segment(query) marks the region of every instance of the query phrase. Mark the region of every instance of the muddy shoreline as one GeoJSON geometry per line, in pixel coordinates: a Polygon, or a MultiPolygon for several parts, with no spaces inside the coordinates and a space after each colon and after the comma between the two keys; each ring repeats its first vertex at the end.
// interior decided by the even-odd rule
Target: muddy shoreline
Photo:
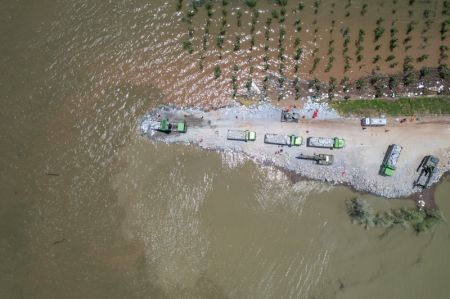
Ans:
{"type": "MultiPolygon", "coordinates": [[[[434,209],[439,208],[435,200],[435,193],[438,186],[450,177],[450,171],[446,171],[441,177],[438,181],[434,183],[428,188],[405,197],[394,199],[397,200],[412,200],[417,206],[420,200],[425,202],[425,207],[429,209],[434,209]]],[[[293,171],[290,171],[278,166],[271,165],[277,169],[285,174],[289,181],[293,184],[303,181],[313,181],[315,180],[298,174],[293,171]]],[[[361,194],[367,193],[370,194],[378,195],[378,194],[362,191],[357,189],[349,183],[343,183],[339,185],[345,186],[350,189],[354,192],[361,194]]]]}

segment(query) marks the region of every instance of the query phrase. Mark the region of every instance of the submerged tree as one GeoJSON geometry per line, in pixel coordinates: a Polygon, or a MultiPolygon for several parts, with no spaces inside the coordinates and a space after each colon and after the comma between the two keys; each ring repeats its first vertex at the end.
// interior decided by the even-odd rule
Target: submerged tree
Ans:
{"type": "Polygon", "coordinates": [[[189,41],[183,41],[183,49],[187,51],[188,51],[189,54],[192,54],[193,53],[193,49],[192,42],[188,40],[189,41]]]}
{"type": "Polygon", "coordinates": [[[236,35],[235,37],[235,41],[233,51],[235,51],[235,52],[240,50],[241,37],[240,35],[236,35]]]}
{"type": "Polygon", "coordinates": [[[214,78],[217,79],[221,76],[221,70],[219,66],[216,66],[214,69],[214,78]]]}
{"type": "Polygon", "coordinates": [[[448,64],[440,64],[438,68],[438,73],[441,79],[446,80],[449,78],[450,78],[450,71],[447,65],[448,64]]]}
{"type": "Polygon", "coordinates": [[[314,72],[316,69],[321,59],[319,57],[315,57],[313,61],[313,64],[311,69],[309,73],[311,74],[314,73],[314,72]]]}
{"type": "Polygon", "coordinates": [[[232,84],[233,94],[233,98],[235,98],[237,94],[238,87],[237,78],[237,73],[239,70],[239,68],[237,64],[234,64],[233,67],[232,84]]]}
{"type": "Polygon", "coordinates": [[[375,56],[374,57],[372,61],[373,64],[376,64],[381,58],[382,57],[378,54],[375,56]]]}
{"type": "Polygon", "coordinates": [[[354,198],[346,202],[347,212],[353,222],[363,226],[366,228],[373,226],[373,212],[370,208],[367,202],[363,200],[356,198],[354,198]]]}
{"type": "Polygon", "coordinates": [[[247,5],[248,6],[251,8],[254,8],[256,6],[257,2],[257,0],[245,0],[245,2],[247,5]]]}
{"type": "Polygon", "coordinates": [[[177,0],[176,10],[179,11],[181,10],[182,6],[183,0],[177,0]]]}
{"type": "Polygon", "coordinates": [[[361,10],[361,16],[365,16],[365,15],[367,12],[368,5],[365,3],[364,3],[361,10]]]}
{"type": "Polygon", "coordinates": [[[239,8],[239,11],[238,9],[236,13],[237,25],[239,27],[241,27],[242,23],[241,24],[242,12],[239,8]]]}
{"type": "Polygon", "coordinates": [[[427,67],[422,67],[419,72],[419,76],[421,80],[422,79],[429,75],[430,73],[431,75],[431,68],[427,67]]]}
{"type": "Polygon", "coordinates": [[[354,198],[346,202],[346,206],[347,212],[352,221],[362,226],[367,229],[373,227],[392,228],[396,226],[410,227],[417,233],[421,233],[429,231],[437,224],[446,221],[438,210],[430,209],[409,209],[405,208],[393,209],[389,211],[381,213],[373,211],[366,201],[354,198]]]}
{"type": "Polygon", "coordinates": [[[355,88],[358,90],[362,90],[366,85],[366,81],[363,79],[361,78],[357,80],[355,84],[355,88]]]}
{"type": "Polygon", "coordinates": [[[337,82],[336,78],[332,77],[330,77],[328,87],[328,96],[329,100],[333,100],[336,89],[337,82]]]}
{"type": "Polygon", "coordinates": [[[396,77],[394,76],[389,76],[388,86],[390,90],[395,90],[398,86],[398,81],[396,77]]]}

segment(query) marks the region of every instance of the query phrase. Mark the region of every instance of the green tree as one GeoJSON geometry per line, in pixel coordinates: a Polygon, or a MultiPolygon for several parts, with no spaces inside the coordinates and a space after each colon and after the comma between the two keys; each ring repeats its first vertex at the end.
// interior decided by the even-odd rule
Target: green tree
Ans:
{"type": "Polygon", "coordinates": [[[219,66],[216,66],[214,69],[214,78],[217,79],[221,76],[221,70],[219,66]]]}
{"type": "Polygon", "coordinates": [[[251,8],[254,8],[256,6],[257,2],[256,0],[245,0],[245,2],[247,5],[248,6],[251,8]]]}

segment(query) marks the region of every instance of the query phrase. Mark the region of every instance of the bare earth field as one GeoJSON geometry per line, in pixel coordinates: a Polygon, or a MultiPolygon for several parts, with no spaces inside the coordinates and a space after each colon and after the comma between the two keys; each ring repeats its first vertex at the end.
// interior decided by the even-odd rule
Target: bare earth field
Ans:
{"type": "Polygon", "coordinates": [[[253,108],[233,107],[210,111],[165,109],[152,111],[143,121],[141,127],[142,132],[152,140],[157,140],[169,143],[178,143],[193,144],[201,148],[242,154],[258,163],[270,164],[295,173],[300,176],[340,184],[347,184],[358,190],[372,193],[390,198],[405,197],[420,191],[412,185],[417,176],[416,169],[425,155],[433,154],[440,158],[439,171],[434,180],[435,183],[446,172],[450,170],[450,117],[429,117],[413,119],[400,123],[399,119],[388,119],[388,127],[373,127],[362,130],[359,119],[340,118],[331,110],[322,110],[317,119],[311,119],[311,112],[305,108],[301,111],[305,117],[298,123],[280,123],[280,110],[270,105],[263,105],[253,108]],[[165,116],[175,119],[185,119],[189,122],[187,134],[165,134],[149,129],[151,122],[165,116]],[[394,143],[403,147],[394,177],[384,177],[377,174],[388,146],[394,143]],[[304,141],[300,147],[281,147],[276,145],[264,144],[264,133],[293,134],[303,137],[304,141]],[[332,150],[306,147],[306,138],[311,136],[322,137],[343,137],[346,142],[346,148],[332,150]],[[255,142],[228,141],[226,137],[228,129],[255,130],[257,137],[255,142]],[[320,166],[311,161],[297,159],[300,153],[306,154],[323,153],[333,154],[335,159],[333,166],[320,166]]]}

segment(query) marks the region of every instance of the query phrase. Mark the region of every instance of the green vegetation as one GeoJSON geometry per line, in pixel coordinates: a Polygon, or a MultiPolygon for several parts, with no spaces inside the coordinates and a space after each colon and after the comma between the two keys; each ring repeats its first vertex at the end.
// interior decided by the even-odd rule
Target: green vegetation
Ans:
{"type": "Polygon", "coordinates": [[[182,7],[182,4],[183,0],[177,0],[176,9],[178,11],[180,11],[182,7]]]}
{"type": "Polygon", "coordinates": [[[337,82],[336,78],[332,77],[331,76],[329,81],[328,88],[328,96],[329,100],[333,100],[334,96],[334,92],[336,91],[336,86],[337,82]]]}
{"type": "Polygon", "coordinates": [[[381,59],[381,56],[378,54],[373,58],[372,63],[375,64],[381,59]]]}
{"type": "Polygon", "coordinates": [[[320,58],[319,57],[315,57],[313,63],[313,65],[309,73],[312,74],[314,73],[320,61],[320,58]]]}
{"type": "Polygon", "coordinates": [[[342,52],[344,61],[344,73],[347,73],[351,66],[350,63],[351,57],[348,55],[350,39],[350,31],[348,27],[342,27],[340,31],[344,40],[343,43],[343,48],[342,52]]]}
{"type": "Polygon", "coordinates": [[[450,78],[450,71],[447,65],[445,64],[443,64],[438,67],[438,72],[441,79],[445,80],[449,78],[450,78]]]}
{"type": "Polygon", "coordinates": [[[228,1],[227,0],[223,0],[225,1],[222,1],[222,11],[221,26],[219,30],[218,36],[216,38],[216,42],[217,46],[219,49],[223,49],[223,46],[225,39],[226,30],[228,25],[226,17],[227,17],[228,13],[227,9],[226,11],[226,6],[228,5],[228,1]]]}
{"type": "Polygon", "coordinates": [[[237,73],[239,70],[239,68],[237,64],[234,64],[233,67],[232,84],[233,94],[233,98],[235,98],[237,94],[238,87],[237,78],[237,73]]]}
{"type": "Polygon", "coordinates": [[[398,86],[398,81],[395,76],[391,76],[389,77],[388,86],[390,90],[395,90],[398,86]]]}
{"type": "Polygon", "coordinates": [[[216,66],[214,69],[214,78],[217,79],[221,76],[221,70],[219,66],[216,66]]]}
{"type": "Polygon", "coordinates": [[[233,49],[233,51],[237,51],[240,50],[241,37],[240,35],[236,35],[235,37],[235,41],[233,49]]]}
{"type": "Polygon", "coordinates": [[[377,19],[376,23],[377,27],[374,30],[374,41],[377,42],[383,35],[385,31],[385,29],[382,25],[384,21],[384,18],[381,17],[377,19]]]}
{"type": "Polygon", "coordinates": [[[423,79],[431,73],[431,68],[427,67],[422,67],[419,72],[420,78],[421,79],[423,79]]]}
{"type": "Polygon", "coordinates": [[[248,93],[250,93],[252,84],[252,79],[249,79],[247,80],[245,85],[248,93]]]}
{"type": "MultiPolygon", "coordinates": [[[[374,4],[366,0],[358,2],[347,0],[339,2],[335,0],[325,3],[321,0],[311,0],[306,6],[304,1],[270,0],[259,9],[260,0],[240,0],[235,3],[230,0],[174,0],[173,5],[180,13],[187,32],[179,41],[184,52],[191,54],[191,59],[197,61],[201,71],[214,54],[220,60],[230,52],[243,58],[249,66],[249,77],[263,82],[264,91],[278,81],[282,93],[286,87],[288,97],[292,94],[289,89],[295,89],[296,99],[300,93],[300,77],[307,80],[317,76],[324,85],[343,92],[336,95],[348,99],[353,92],[362,96],[369,92],[377,97],[384,97],[387,90],[392,97],[417,88],[412,84],[420,80],[440,80],[446,87],[450,78],[449,61],[450,47],[447,42],[450,29],[450,0],[437,1],[441,4],[434,8],[422,4],[418,0],[406,10],[414,10],[414,17],[405,18],[404,14],[395,14],[400,11],[401,1],[395,0],[374,4]],[[343,17],[350,15],[360,20],[376,11],[380,12],[370,24],[362,24],[361,28],[349,26],[343,17]],[[378,74],[379,78],[363,78],[359,80],[355,73],[359,67],[359,74],[378,74]],[[323,19],[324,13],[328,15],[331,26],[325,31],[323,19]],[[269,70],[278,73],[275,79],[269,75],[269,70]],[[264,73],[253,74],[256,69],[264,70],[264,73]],[[351,73],[354,79],[351,83],[347,77],[351,73]],[[323,38],[325,33],[329,34],[329,38],[323,38]],[[311,33],[305,36],[304,29],[311,33]],[[206,16],[206,22],[199,20],[206,16]],[[261,56],[259,51],[265,49],[261,56]],[[372,48],[367,51],[367,45],[372,48]],[[255,57],[254,49],[258,51],[255,57]],[[345,82],[340,84],[335,81],[345,82]]],[[[427,112],[432,105],[431,113],[443,113],[449,109],[438,105],[422,103],[419,108],[427,112]]],[[[230,74],[234,92],[238,84],[236,71],[230,74]]],[[[397,103],[391,108],[382,108],[386,110],[403,111],[404,107],[397,103]]],[[[216,70],[213,65],[215,79],[222,77],[223,67],[216,70]]],[[[239,85],[246,86],[247,79],[239,78],[239,85]]],[[[372,104],[373,100],[367,100],[362,105],[372,104]]],[[[363,106],[354,109],[375,109],[363,106]]],[[[336,92],[328,91],[329,95],[334,96],[336,92]]]]}
{"type": "Polygon", "coordinates": [[[437,210],[427,209],[422,210],[402,208],[398,209],[393,209],[387,212],[374,212],[365,200],[355,199],[348,200],[346,204],[347,212],[353,223],[360,225],[367,229],[369,228],[378,227],[389,229],[397,226],[408,227],[412,228],[417,233],[421,233],[429,231],[435,227],[439,223],[445,221],[442,215],[437,210]]]}
{"type": "Polygon", "coordinates": [[[365,15],[367,12],[368,5],[367,4],[363,4],[361,11],[361,16],[365,16],[365,15]]]}
{"type": "Polygon", "coordinates": [[[247,5],[248,6],[251,8],[254,8],[256,6],[257,2],[257,0],[245,0],[245,2],[247,5]]]}
{"type": "Polygon", "coordinates": [[[189,54],[192,54],[193,53],[193,49],[192,42],[190,41],[183,41],[183,49],[187,51],[188,51],[189,54]]]}
{"type": "Polygon", "coordinates": [[[242,24],[241,20],[242,16],[242,12],[241,10],[237,10],[236,16],[237,22],[237,26],[240,27],[241,27],[242,24]]]}
{"type": "Polygon", "coordinates": [[[392,99],[354,100],[341,101],[332,103],[333,108],[346,115],[350,114],[365,115],[378,115],[381,113],[393,116],[405,116],[425,114],[450,114],[450,98],[446,97],[422,97],[418,98],[406,98],[392,99]]]}

